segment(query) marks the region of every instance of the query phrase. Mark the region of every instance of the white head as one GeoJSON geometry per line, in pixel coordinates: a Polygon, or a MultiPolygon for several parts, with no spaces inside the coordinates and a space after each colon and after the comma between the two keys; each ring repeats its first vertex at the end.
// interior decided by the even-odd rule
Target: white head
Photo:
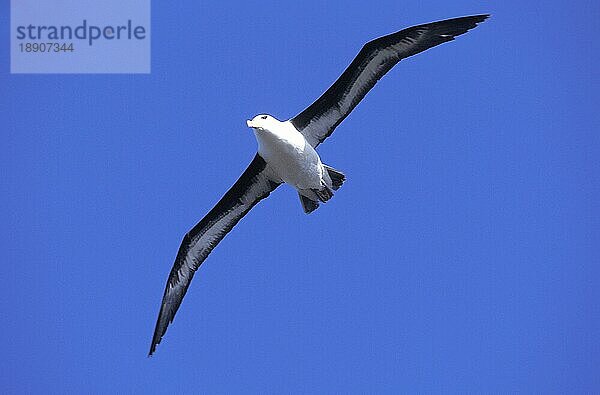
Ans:
{"type": "Polygon", "coordinates": [[[256,116],[251,120],[247,120],[247,126],[251,128],[255,129],[255,131],[272,130],[274,125],[275,126],[281,122],[276,119],[268,114],[261,114],[256,116]]]}

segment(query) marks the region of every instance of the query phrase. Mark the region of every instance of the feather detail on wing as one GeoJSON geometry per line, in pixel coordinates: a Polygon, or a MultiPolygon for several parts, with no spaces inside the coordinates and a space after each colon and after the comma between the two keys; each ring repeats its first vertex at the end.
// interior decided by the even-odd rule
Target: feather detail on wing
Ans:
{"type": "Polygon", "coordinates": [[[309,143],[315,147],[326,139],[383,76],[401,60],[448,41],[452,41],[457,36],[465,33],[487,19],[489,15],[476,15],[445,20],[411,27],[392,34],[381,37],[367,43],[347,68],[329,89],[312,104],[298,115],[291,119],[292,124],[303,134],[309,143]]]}
{"type": "Polygon", "coordinates": [[[266,162],[257,154],[251,163],[238,180],[207,215],[184,236],[166,285],[150,349],[149,355],[152,355],[175,315],[186,293],[195,272],[215,247],[249,210],[261,200],[267,197],[279,184],[269,179],[266,168],[266,162]]]}

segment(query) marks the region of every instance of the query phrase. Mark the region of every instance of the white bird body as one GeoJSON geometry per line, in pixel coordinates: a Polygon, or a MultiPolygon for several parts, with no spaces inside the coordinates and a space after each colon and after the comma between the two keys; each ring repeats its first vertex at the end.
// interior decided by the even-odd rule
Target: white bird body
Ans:
{"type": "Polygon", "coordinates": [[[258,153],[265,161],[272,172],[276,182],[284,182],[292,186],[301,194],[314,200],[318,199],[313,189],[321,190],[325,184],[331,189],[331,180],[324,168],[318,153],[299,131],[288,121],[282,122],[269,115],[260,115],[247,122],[248,126],[253,128],[258,144],[258,153]]]}

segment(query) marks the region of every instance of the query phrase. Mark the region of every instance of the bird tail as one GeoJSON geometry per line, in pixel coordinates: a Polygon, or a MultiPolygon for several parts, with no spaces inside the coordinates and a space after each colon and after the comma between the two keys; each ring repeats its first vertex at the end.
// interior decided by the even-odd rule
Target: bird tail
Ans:
{"type": "Polygon", "coordinates": [[[324,169],[327,171],[328,177],[331,181],[331,187],[324,183],[320,189],[311,189],[314,200],[308,197],[299,192],[299,195],[304,212],[308,214],[316,210],[319,206],[319,201],[325,203],[333,197],[334,191],[340,188],[345,180],[345,175],[339,171],[327,165],[323,165],[324,169]]]}
{"type": "Polygon", "coordinates": [[[299,196],[304,212],[307,214],[311,213],[319,207],[319,205],[318,201],[313,200],[303,195],[299,192],[299,196]]]}
{"type": "Polygon", "coordinates": [[[334,191],[340,188],[344,182],[346,178],[344,174],[341,172],[327,165],[323,165],[324,169],[328,171],[327,172],[332,182],[332,187],[334,191]]]}

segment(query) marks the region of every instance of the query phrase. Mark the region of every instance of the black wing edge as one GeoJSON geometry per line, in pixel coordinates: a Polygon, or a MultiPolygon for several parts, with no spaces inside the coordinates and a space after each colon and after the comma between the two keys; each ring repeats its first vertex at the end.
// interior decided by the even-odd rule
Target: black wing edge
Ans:
{"type": "MultiPolygon", "coordinates": [[[[251,163],[235,183],[201,221],[196,224],[184,237],[178,251],[175,261],[168,278],[162,300],[148,356],[151,357],[160,343],[169,325],[173,322],[174,318],[189,287],[195,271],[190,273],[189,281],[185,285],[178,299],[179,303],[168,306],[168,311],[164,311],[167,307],[165,301],[170,287],[178,283],[179,279],[179,271],[185,259],[191,243],[197,236],[202,234],[237,205],[242,204],[241,199],[253,179],[259,175],[266,167],[266,161],[257,153],[251,163]]],[[[281,184],[270,181],[271,190],[264,195],[254,201],[253,204],[244,212],[246,213],[260,201],[268,196],[268,195],[281,184]]],[[[243,215],[232,223],[228,230],[234,227],[243,215]]],[[[211,249],[215,247],[218,241],[211,249]]],[[[202,263],[200,261],[198,268],[202,263]]]]}
{"type": "Polygon", "coordinates": [[[308,107],[290,120],[297,130],[302,131],[314,120],[325,114],[331,104],[339,101],[343,98],[346,91],[367,64],[374,52],[394,44],[407,37],[414,38],[416,33],[424,28],[430,29],[431,37],[415,45],[401,57],[384,69],[383,73],[377,76],[370,85],[347,112],[332,125],[326,135],[319,139],[319,143],[323,142],[350,113],[353,109],[383,75],[393,67],[396,63],[405,58],[419,53],[443,43],[454,40],[454,38],[467,32],[491,16],[491,14],[474,15],[454,18],[413,26],[391,34],[374,39],[365,44],[359,53],[336,81],[314,102],[308,107]]]}

